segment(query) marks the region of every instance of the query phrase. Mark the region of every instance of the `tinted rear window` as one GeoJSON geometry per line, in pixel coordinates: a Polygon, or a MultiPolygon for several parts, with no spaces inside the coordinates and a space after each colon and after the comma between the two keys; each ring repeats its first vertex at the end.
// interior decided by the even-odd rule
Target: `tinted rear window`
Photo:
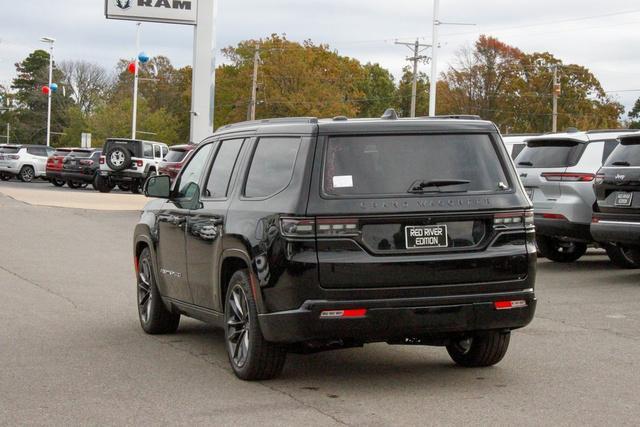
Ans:
{"type": "Polygon", "coordinates": [[[576,165],[587,144],[580,143],[573,141],[560,141],[552,141],[530,142],[527,145],[517,157],[515,161],[518,168],[559,168],[572,166],[576,165]]]}
{"type": "Polygon", "coordinates": [[[187,153],[187,151],[181,150],[170,149],[168,153],[164,159],[165,162],[170,162],[175,163],[180,162],[183,160],[187,153]]]}
{"type": "Polygon", "coordinates": [[[56,150],[53,155],[56,156],[65,156],[69,155],[72,151],[73,150],[65,149],[58,149],[60,150],[56,150]]]}
{"type": "Polygon", "coordinates": [[[489,192],[499,190],[500,183],[508,185],[503,166],[499,158],[494,144],[488,135],[472,134],[474,135],[397,135],[342,137],[330,137],[327,147],[324,172],[324,192],[335,196],[406,194],[416,181],[467,180],[469,184],[450,186],[442,189],[454,191],[472,191],[489,192]]]}
{"type": "Polygon", "coordinates": [[[251,166],[247,178],[245,189],[245,196],[264,198],[275,194],[286,188],[291,180],[297,155],[301,141],[299,137],[294,138],[276,137],[264,137],[259,140],[253,156],[251,166]]]}
{"type": "Polygon", "coordinates": [[[0,153],[10,154],[14,154],[19,152],[20,148],[21,147],[4,147],[0,148],[0,153]]]}
{"type": "Polygon", "coordinates": [[[624,142],[618,145],[613,151],[607,160],[606,166],[640,166],[640,139],[633,142],[624,142]]]}
{"type": "Polygon", "coordinates": [[[70,155],[74,157],[84,158],[85,157],[91,157],[93,153],[93,151],[75,151],[70,154],[70,155]]]}

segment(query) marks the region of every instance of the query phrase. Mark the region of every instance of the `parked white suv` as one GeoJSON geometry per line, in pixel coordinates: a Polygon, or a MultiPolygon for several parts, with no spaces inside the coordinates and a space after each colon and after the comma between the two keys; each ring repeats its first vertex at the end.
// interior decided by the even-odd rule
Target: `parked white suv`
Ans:
{"type": "Polygon", "coordinates": [[[593,206],[596,199],[593,187],[596,174],[618,143],[617,137],[634,131],[628,130],[595,130],[593,131],[550,134],[527,139],[527,145],[515,159],[521,181],[534,205],[537,246],[541,254],[551,260],[559,262],[573,262],[580,258],[586,251],[588,244],[593,242],[590,230],[593,206]]]}
{"type": "Polygon", "coordinates": [[[40,177],[44,177],[46,173],[46,165],[48,157],[52,155],[54,151],[53,148],[40,145],[3,145],[0,149],[0,178],[5,181],[10,179],[14,176],[24,182],[30,182],[35,178],[40,177]]]}
{"type": "Polygon", "coordinates": [[[134,193],[139,193],[148,177],[156,174],[160,163],[169,151],[168,145],[160,142],[114,138],[105,142],[100,159],[100,170],[96,182],[97,189],[101,192],[109,192],[116,184],[122,189],[129,189],[134,193]]]}

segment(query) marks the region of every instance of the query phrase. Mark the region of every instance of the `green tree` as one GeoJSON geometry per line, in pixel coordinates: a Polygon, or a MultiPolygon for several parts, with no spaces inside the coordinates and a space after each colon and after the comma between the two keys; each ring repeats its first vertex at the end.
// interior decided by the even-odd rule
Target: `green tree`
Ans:
{"type": "MultiPolygon", "coordinates": [[[[413,81],[413,72],[409,66],[403,67],[403,74],[398,84],[396,95],[396,104],[399,114],[405,117],[410,117],[411,113],[411,105],[413,81]]],[[[416,103],[416,117],[428,115],[429,89],[429,81],[427,76],[424,72],[419,72],[417,78],[416,103]]]]}
{"type": "Polygon", "coordinates": [[[382,115],[387,108],[395,106],[396,96],[396,88],[393,76],[389,71],[377,64],[368,63],[363,66],[364,75],[359,85],[359,89],[363,94],[364,98],[359,104],[358,117],[378,117],[382,115]]]}
{"type": "Polygon", "coordinates": [[[631,111],[628,112],[628,116],[630,120],[629,124],[629,128],[636,129],[640,129],[640,98],[638,98],[635,102],[634,106],[631,111]]]}

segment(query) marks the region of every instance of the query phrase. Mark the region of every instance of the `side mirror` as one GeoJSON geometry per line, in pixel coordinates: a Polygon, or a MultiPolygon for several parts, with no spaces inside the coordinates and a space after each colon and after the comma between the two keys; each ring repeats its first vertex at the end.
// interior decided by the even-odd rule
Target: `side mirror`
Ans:
{"type": "Polygon", "coordinates": [[[159,175],[157,176],[153,176],[148,179],[145,184],[144,193],[146,197],[160,198],[165,199],[169,199],[171,195],[171,180],[169,176],[165,175],[159,175]]]}

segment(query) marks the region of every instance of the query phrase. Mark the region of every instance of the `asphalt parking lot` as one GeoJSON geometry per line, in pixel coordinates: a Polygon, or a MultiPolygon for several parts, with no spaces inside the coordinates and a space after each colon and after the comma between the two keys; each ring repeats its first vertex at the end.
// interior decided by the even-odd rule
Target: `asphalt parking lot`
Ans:
{"type": "MultiPolygon", "coordinates": [[[[139,214],[124,205],[117,211],[39,206],[33,204],[44,184],[0,183],[0,297],[3,305],[0,314],[0,423],[4,425],[32,424],[63,425],[155,424],[240,425],[423,425],[427,424],[558,425],[638,425],[640,385],[640,271],[614,269],[601,252],[593,251],[575,264],[563,265],[540,260],[537,287],[539,302],[536,318],[530,326],[513,334],[509,352],[501,364],[489,369],[467,369],[455,367],[443,348],[374,345],[308,356],[290,355],[281,379],[257,383],[242,382],[233,375],[227,361],[221,331],[192,320],[183,320],[177,335],[147,336],[138,325],[130,238],[139,214]]],[[[64,192],[84,206],[95,192],[51,189],[64,192]]]]}

